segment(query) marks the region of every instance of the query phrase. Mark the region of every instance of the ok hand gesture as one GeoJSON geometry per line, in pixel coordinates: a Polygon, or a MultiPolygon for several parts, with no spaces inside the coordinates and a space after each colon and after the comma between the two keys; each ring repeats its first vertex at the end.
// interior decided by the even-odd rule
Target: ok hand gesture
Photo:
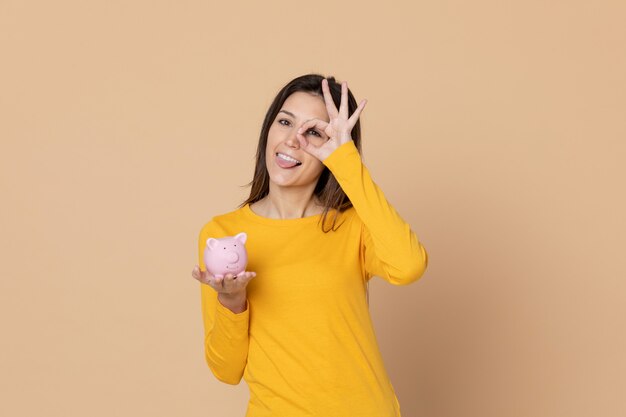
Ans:
{"type": "Polygon", "coordinates": [[[322,79],[322,88],[325,102],[330,121],[328,122],[318,119],[312,119],[305,122],[298,131],[297,136],[299,142],[302,149],[311,154],[322,161],[341,145],[351,140],[351,132],[367,102],[365,98],[359,105],[350,118],[348,118],[349,113],[348,106],[348,87],[346,81],[342,82],[342,93],[340,105],[340,110],[337,109],[332,99],[328,85],[327,79],[322,79]],[[308,141],[302,133],[316,127],[324,132],[329,138],[324,144],[317,146],[308,141]]]}

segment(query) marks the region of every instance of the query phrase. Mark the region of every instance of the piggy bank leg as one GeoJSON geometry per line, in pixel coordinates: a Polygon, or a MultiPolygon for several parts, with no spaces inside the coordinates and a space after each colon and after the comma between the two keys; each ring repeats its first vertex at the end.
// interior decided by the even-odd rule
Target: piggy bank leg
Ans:
{"type": "Polygon", "coordinates": [[[220,278],[218,279],[224,278],[224,275],[220,274],[214,275],[215,278],[220,278]]]}

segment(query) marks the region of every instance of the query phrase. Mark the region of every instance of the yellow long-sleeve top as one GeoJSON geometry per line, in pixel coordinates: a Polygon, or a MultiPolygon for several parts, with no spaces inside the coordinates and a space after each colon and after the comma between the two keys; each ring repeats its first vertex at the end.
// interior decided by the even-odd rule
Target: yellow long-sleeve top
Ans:
{"type": "Polygon", "coordinates": [[[217,293],[209,286],[201,284],[201,304],[205,335],[205,356],[207,364],[218,379],[229,384],[238,384],[243,376],[249,387],[250,395],[246,417],[352,416],[367,417],[400,417],[400,408],[394,390],[386,372],[376,339],[366,299],[366,285],[371,276],[378,276],[395,285],[409,284],[419,279],[427,267],[427,253],[415,234],[386,199],[380,188],[374,183],[353,142],[349,141],[335,150],[323,162],[334,175],[354,206],[340,214],[337,224],[343,222],[337,230],[324,233],[318,224],[321,214],[302,218],[275,219],[259,216],[246,205],[229,213],[215,216],[200,231],[198,243],[199,265],[205,270],[203,255],[207,238],[232,236],[240,232],[247,232],[248,270],[257,273],[247,286],[247,310],[235,314],[217,301],[217,293]]]}

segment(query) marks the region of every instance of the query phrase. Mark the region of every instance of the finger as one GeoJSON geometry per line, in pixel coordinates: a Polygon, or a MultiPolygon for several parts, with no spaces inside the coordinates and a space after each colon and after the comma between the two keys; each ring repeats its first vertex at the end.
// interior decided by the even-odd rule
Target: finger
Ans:
{"type": "Polygon", "coordinates": [[[311,129],[316,129],[320,131],[323,135],[323,133],[329,124],[329,123],[324,121],[320,119],[315,118],[306,121],[302,124],[298,130],[298,133],[304,134],[306,132],[311,129]]]}
{"type": "Polygon", "coordinates": [[[202,283],[206,283],[206,280],[202,271],[198,269],[194,269],[192,272],[192,277],[202,283]]]}
{"type": "Polygon", "coordinates": [[[319,137],[313,133],[310,135],[314,135],[316,139],[322,139],[327,142],[328,137],[325,131],[329,124],[323,120],[317,119],[312,119],[303,123],[303,125],[299,129],[296,135],[301,147],[307,152],[318,158],[320,158],[317,152],[317,147],[312,144],[307,137],[306,133],[314,129],[320,135],[319,137]]]}
{"type": "Polygon", "coordinates": [[[338,112],[332,99],[332,96],[330,92],[328,84],[328,81],[325,77],[322,81],[322,88],[328,114],[329,114],[330,119],[337,118],[338,112]]]}
{"type": "Polygon", "coordinates": [[[203,284],[207,285],[212,286],[212,282],[209,278],[201,277],[202,278],[197,278],[198,281],[203,284]]]}
{"type": "Polygon", "coordinates": [[[296,136],[296,137],[298,141],[301,148],[308,153],[313,155],[315,156],[317,150],[315,146],[313,146],[307,137],[307,136],[297,131],[296,136]]]}
{"type": "Polygon", "coordinates": [[[362,111],[367,103],[367,99],[363,99],[348,121],[350,126],[354,126],[362,111]]]}
{"type": "Polygon", "coordinates": [[[345,82],[342,82],[342,90],[340,106],[339,114],[345,119],[348,119],[349,114],[348,111],[348,92],[347,81],[343,81],[345,82]]]}
{"type": "Polygon", "coordinates": [[[256,273],[252,272],[251,272],[247,275],[246,279],[246,283],[251,280],[255,278],[256,277],[256,273]]]}
{"type": "Polygon", "coordinates": [[[311,153],[308,149],[310,145],[310,144],[304,135],[303,135],[299,133],[298,132],[296,136],[301,148],[302,148],[309,153],[311,153]]]}
{"type": "Polygon", "coordinates": [[[235,274],[232,273],[228,273],[224,278],[223,282],[222,283],[222,288],[224,288],[232,285],[232,281],[234,280],[235,274]]]}
{"type": "Polygon", "coordinates": [[[213,278],[211,274],[207,271],[200,271],[200,276],[202,281],[204,282],[208,282],[213,278]]]}
{"type": "Polygon", "coordinates": [[[225,285],[231,289],[234,289],[243,288],[247,286],[248,282],[252,279],[250,275],[248,274],[242,274],[237,277],[237,279],[230,283],[228,283],[225,285]]]}
{"type": "MultiPolygon", "coordinates": [[[[313,144],[305,137],[301,134],[297,134],[297,138],[300,144],[300,148],[317,159],[321,161],[323,158],[320,148],[324,145],[317,145],[313,144]]],[[[327,143],[328,139],[325,139],[325,143],[327,143]]]]}
{"type": "Polygon", "coordinates": [[[256,273],[248,271],[247,272],[243,272],[243,273],[239,275],[238,279],[244,282],[252,278],[256,275],[256,273]]]}

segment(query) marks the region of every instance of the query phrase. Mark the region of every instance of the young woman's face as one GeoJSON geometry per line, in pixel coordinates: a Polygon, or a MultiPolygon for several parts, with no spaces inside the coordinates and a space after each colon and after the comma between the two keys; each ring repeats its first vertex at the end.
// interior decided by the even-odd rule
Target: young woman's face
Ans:
{"type": "MultiPolygon", "coordinates": [[[[281,186],[301,186],[315,184],[325,167],[320,160],[300,148],[296,134],[301,125],[308,120],[315,118],[328,122],[329,118],[323,98],[310,93],[298,91],[290,95],[285,101],[269,129],[266,151],[266,163],[271,182],[281,186]],[[283,159],[277,154],[283,154],[295,159],[300,163],[295,165],[289,158],[283,159]]],[[[312,129],[302,133],[312,144],[318,146],[326,142],[328,138],[323,131],[312,129]]]]}

